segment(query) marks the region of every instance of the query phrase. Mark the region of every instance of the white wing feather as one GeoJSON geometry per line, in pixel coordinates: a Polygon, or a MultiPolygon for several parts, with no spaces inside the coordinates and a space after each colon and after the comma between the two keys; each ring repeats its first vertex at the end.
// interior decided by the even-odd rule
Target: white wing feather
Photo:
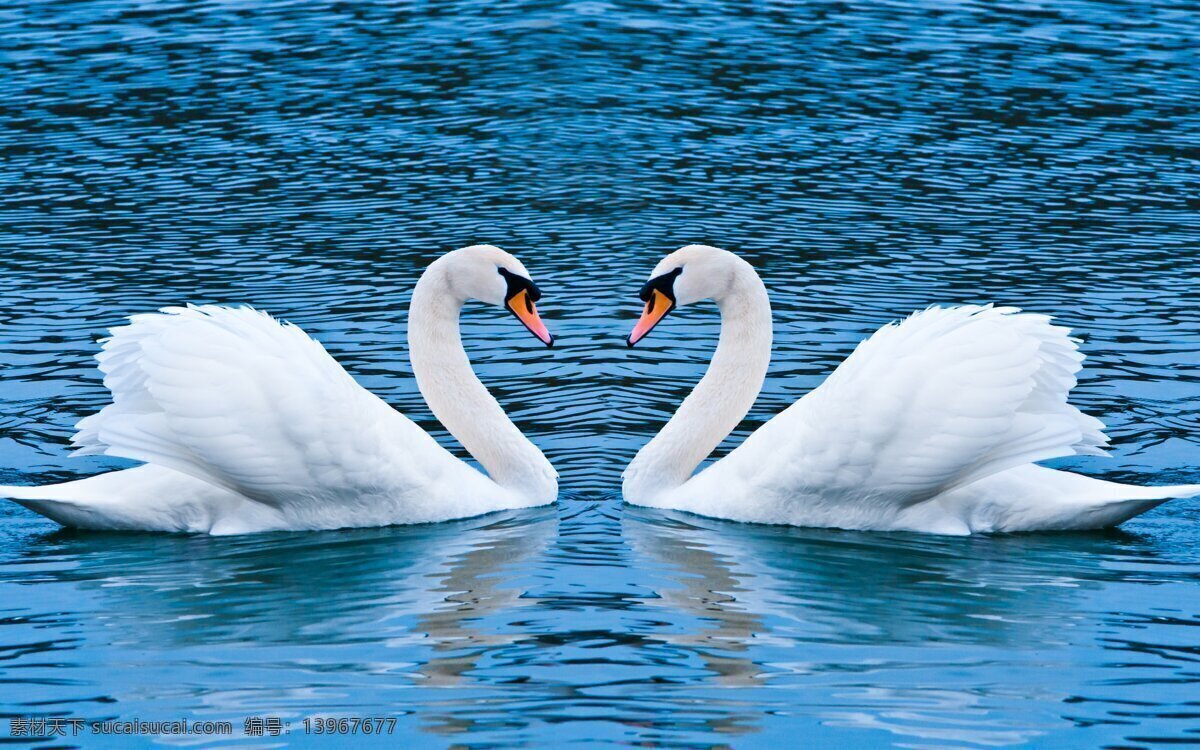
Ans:
{"type": "Polygon", "coordinates": [[[440,473],[467,469],[419,427],[359,385],[318,343],[298,328],[250,308],[191,306],[131,317],[130,325],[114,329],[97,358],[114,402],[80,422],[74,441],[79,453],[120,456],[174,469],[272,506],[325,503],[386,493],[394,496],[433,482],[440,473]]]}
{"type": "Polygon", "coordinates": [[[1107,443],[1102,423],[1066,403],[1083,358],[1066,328],[1052,326],[1048,317],[1006,308],[965,306],[948,308],[932,307],[897,324],[887,325],[857,347],[823,384],[764,425],[716,467],[727,464],[718,474],[733,469],[751,486],[833,497],[872,498],[901,508],[1015,466],[1077,453],[1100,454],[1107,443]]]}

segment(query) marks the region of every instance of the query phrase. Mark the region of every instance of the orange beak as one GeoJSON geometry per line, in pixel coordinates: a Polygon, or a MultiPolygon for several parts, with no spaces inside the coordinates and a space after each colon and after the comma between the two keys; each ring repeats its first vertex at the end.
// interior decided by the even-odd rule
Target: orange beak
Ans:
{"type": "Polygon", "coordinates": [[[675,307],[675,303],[665,294],[656,289],[651,291],[651,295],[645,306],[643,313],[628,338],[627,345],[631,347],[643,338],[675,307]]]}
{"type": "Polygon", "coordinates": [[[522,290],[506,301],[506,305],[526,327],[531,333],[548,346],[553,346],[553,338],[545,325],[540,318],[533,302],[529,297],[528,290],[522,290]]]}

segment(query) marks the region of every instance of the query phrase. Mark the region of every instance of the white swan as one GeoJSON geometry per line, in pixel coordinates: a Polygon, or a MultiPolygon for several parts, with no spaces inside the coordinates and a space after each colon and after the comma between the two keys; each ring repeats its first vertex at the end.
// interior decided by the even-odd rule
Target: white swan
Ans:
{"type": "Polygon", "coordinates": [[[1200,495],[1200,485],[1149,487],[1125,485],[1034,465],[1036,461],[1075,454],[1100,454],[1107,441],[1100,422],[1066,403],[1083,358],[1066,329],[1051,325],[1049,317],[989,306],[934,307],[882,328],[865,341],[818,387],[760,427],[730,454],[693,476],[694,469],[745,416],[762,386],[771,352],[771,311],[766,289],[751,265],[731,253],[706,246],[687,246],[660,261],[642,291],[646,309],[627,341],[631,347],[674,308],[712,298],[720,307],[722,326],[718,347],[706,374],[660,433],[639,451],[624,473],[623,494],[628,502],[739,521],[853,529],[902,530],[949,534],[1098,528],[1118,524],[1171,498],[1200,495]]]}
{"type": "Polygon", "coordinates": [[[413,291],[408,324],[410,356],[419,389],[437,418],[487,470],[487,476],[452,455],[408,418],[359,385],[319,344],[298,328],[250,308],[191,307],[133,316],[130,325],[114,329],[97,358],[114,402],[80,422],[74,441],[80,454],[101,454],[145,461],[146,465],[65,483],[34,487],[0,487],[0,494],[64,525],[84,528],[233,534],[274,530],[325,529],[439,521],[554,502],[558,476],[543,454],[521,433],[474,374],[460,340],[459,313],[468,298],[507,307],[547,346],[553,343],[533,304],[540,295],[520,261],[498,248],[481,244],[447,253],[429,265],[413,291]]]}

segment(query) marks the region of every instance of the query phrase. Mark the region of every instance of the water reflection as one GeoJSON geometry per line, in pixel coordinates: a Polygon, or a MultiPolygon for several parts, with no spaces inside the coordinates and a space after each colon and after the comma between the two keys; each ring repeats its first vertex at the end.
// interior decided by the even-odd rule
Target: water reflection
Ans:
{"type": "MultiPolygon", "coordinates": [[[[1046,632],[1052,638],[1070,624],[1071,600],[1121,576],[1106,569],[1101,552],[1110,552],[1115,541],[1137,539],[1119,531],[1073,536],[1030,535],[971,540],[906,534],[871,534],[724,523],[680,513],[647,518],[643,510],[630,511],[623,529],[637,550],[676,571],[673,580],[684,588],[663,601],[718,620],[721,627],[748,637],[772,614],[794,620],[799,614],[810,641],[854,644],[942,642],[997,645],[1030,637],[1025,628],[1046,626],[1046,619],[1057,621],[1046,632]]],[[[1145,560],[1153,561],[1153,551],[1145,551],[1145,560]]]]}
{"type": "MultiPolygon", "coordinates": [[[[493,627],[492,617],[520,619],[520,611],[535,604],[513,580],[513,572],[540,556],[554,535],[558,520],[544,510],[507,513],[447,524],[323,533],[273,534],[229,538],[60,532],[26,540],[23,551],[4,565],[10,590],[37,593],[38,608],[22,619],[30,625],[68,633],[85,627],[117,652],[148,650],[165,654],[156,670],[166,676],[173,670],[219,673],[225,670],[299,671],[318,681],[256,697],[234,677],[222,690],[196,687],[209,711],[275,710],[288,705],[310,707],[315,696],[344,683],[338,674],[386,675],[435,687],[451,687],[488,655],[525,637],[518,628],[506,631],[493,627]],[[418,663],[388,655],[411,648],[415,642],[429,647],[428,657],[418,663]],[[248,662],[240,647],[251,647],[259,656],[248,662]],[[322,654],[337,655],[336,662],[325,663],[322,654]],[[21,576],[21,569],[38,571],[35,576],[21,576]],[[261,662],[263,656],[277,656],[278,662],[261,662]]],[[[23,643],[18,652],[30,655],[75,647],[71,638],[23,643]]],[[[25,670],[9,684],[42,684],[56,674],[53,664],[25,670]]],[[[26,712],[37,712],[39,702],[17,702],[26,712]]],[[[336,714],[337,702],[323,707],[336,714]]]]}
{"type": "MultiPolygon", "coordinates": [[[[447,738],[484,735],[503,742],[532,741],[549,724],[571,738],[622,725],[649,741],[703,745],[699,738],[748,736],[769,744],[799,727],[819,738],[891,736],[912,747],[1012,745],[1061,735],[1079,720],[1103,728],[1121,704],[1100,687],[1080,690],[1072,655],[1102,632],[1188,627],[1188,617],[1114,618],[1108,600],[1142,590],[1147,580],[1188,590],[1191,568],[1165,552],[1155,534],[1110,533],[965,539],[750,526],[574,498],[560,508],[420,527],[222,539],[59,532],[26,537],[1,568],[0,584],[22,605],[3,621],[6,658],[17,663],[7,682],[23,691],[14,706],[20,713],[65,710],[92,718],[120,715],[120,705],[182,706],[232,720],[259,711],[293,718],[406,709],[409,729],[447,738]],[[1037,673],[1037,681],[1020,687],[996,675],[1037,673]],[[99,651],[110,654],[101,665],[82,656],[99,651]],[[44,699],[66,690],[72,697],[63,703],[44,699]]],[[[1142,635],[1113,642],[1125,679],[1167,686],[1187,671],[1162,669],[1177,652],[1142,635]]],[[[1171,716],[1169,699],[1144,708],[1148,716],[1171,716]]]]}
{"type": "MultiPolygon", "coordinates": [[[[910,741],[962,743],[985,746],[1019,744],[1068,727],[1064,717],[1050,714],[1031,724],[1001,709],[1027,697],[974,680],[970,675],[1023,667],[1038,661],[1044,650],[1067,649],[1095,625],[1094,597],[1141,577],[1141,572],[1113,564],[1115,549],[1140,568],[1161,561],[1152,541],[1120,531],[1075,535],[1025,535],[983,539],[811,530],[727,523],[681,513],[629,509],[623,522],[623,533],[646,567],[667,576],[652,607],[693,616],[696,625],[676,634],[665,629],[656,636],[673,647],[698,654],[713,676],[704,683],[728,687],[787,686],[813,695],[803,712],[824,726],[884,732],[910,741]],[[965,679],[946,679],[948,673],[969,676],[965,679]]],[[[1071,700],[1050,687],[1039,700],[1071,700]]]]}

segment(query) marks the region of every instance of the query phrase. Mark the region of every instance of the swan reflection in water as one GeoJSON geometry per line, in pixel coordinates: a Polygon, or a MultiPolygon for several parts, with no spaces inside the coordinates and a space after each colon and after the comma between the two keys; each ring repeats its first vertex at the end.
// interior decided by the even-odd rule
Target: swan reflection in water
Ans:
{"type": "MultiPolygon", "coordinates": [[[[105,665],[71,664],[74,679],[107,692],[100,704],[148,701],[168,714],[176,696],[180,707],[202,705],[209,716],[274,715],[297,720],[306,716],[387,716],[413,707],[416,686],[448,686],[471,682],[464,674],[493,652],[526,637],[511,624],[536,600],[526,599],[513,571],[541,553],[555,534],[557,521],[551,509],[530,509],[441,524],[341,531],[227,537],[102,534],[61,531],[29,540],[23,555],[0,564],[0,585],[12,592],[20,583],[38,586],[38,612],[26,611],[43,628],[37,639],[65,661],[84,635],[93,649],[102,641],[115,660],[105,665]],[[171,677],[185,666],[208,673],[181,685],[171,677]],[[46,635],[47,627],[65,636],[56,642],[46,635]],[[134,682],[113,680],[122,674],[135,675],[134,682]],[[375,702],[363,703],[363,694],[376,696],[375,702]],[[22,568],[41,571],[33,578],[22,568]]],[[[48,666],[25,668],[23,680],[64,676],[48,666]]]]}
{"type": "Polygon", "coordinates": [[[207,718],[399,715],[405,729],[461,738],[503,733],[519,739],[540,724],[582,732],[595,723],[679,743],[715,733],[728,737],[806,724],[814,736],[850,729],[887,732],[917,744],[1016,744],[1065,728],[1071,684],[1056,684],[1055,659],[1093,641],[1109,589],[1159,563],[1154,542],[1128,534],[963,538],[825,531],[737,524],[676,513],[621,507],[614,500],[555,516],[552,509],[526,510],[437,525],[227,538],[57,533],[28,539],[16,557],[0,562],[0,589],[9,603],[5,643],[27,643],[9,666],[24,701],[17,710],[38,711],[49,678],[96,692],[94,718],[139,711],[204,713],[207,718]],[[1030,684],[987,678],[996,670],[1042,675],[1030,684]],[[38,586],[36,600],[21,590],[38,586]]]}
{"type": "Polygon", "coordinates": [[[776,690],[755,690],[763,725],[769,716],[809,717],[814,727],[875,729],[916,740],[1000,745],[1021,743],[1071,725],[1066,716],[1044,713],[1040,719],[1015,724],[1012,703],[1054,704],[1072,698],[1068,691],[1053,696],[1053,679],[1014,694],[1012,686],[992,693],[982,675],[1002,661],[1015,669],[1039,671],[1048,651],[1090,639],[1104,587],[1139,574],[1130,566],[1113,565],[1114,557],[1149,564],[1157,557],[1150,543],[1121,531],[1066,535],[1019,535],[969,538],[831,531],[732,523],[688,514],[627,508],[622,533],[639,558],[635,564],[663,575],[658,599],[645,604],[663,611],[662,622],[681,610],[695,616],[697,626],[678,633],[661,627],[657,637],[686,654],[699,655],[707,670],[691,689],[790,687],[787,703],[775,702],[776,690]]]}

